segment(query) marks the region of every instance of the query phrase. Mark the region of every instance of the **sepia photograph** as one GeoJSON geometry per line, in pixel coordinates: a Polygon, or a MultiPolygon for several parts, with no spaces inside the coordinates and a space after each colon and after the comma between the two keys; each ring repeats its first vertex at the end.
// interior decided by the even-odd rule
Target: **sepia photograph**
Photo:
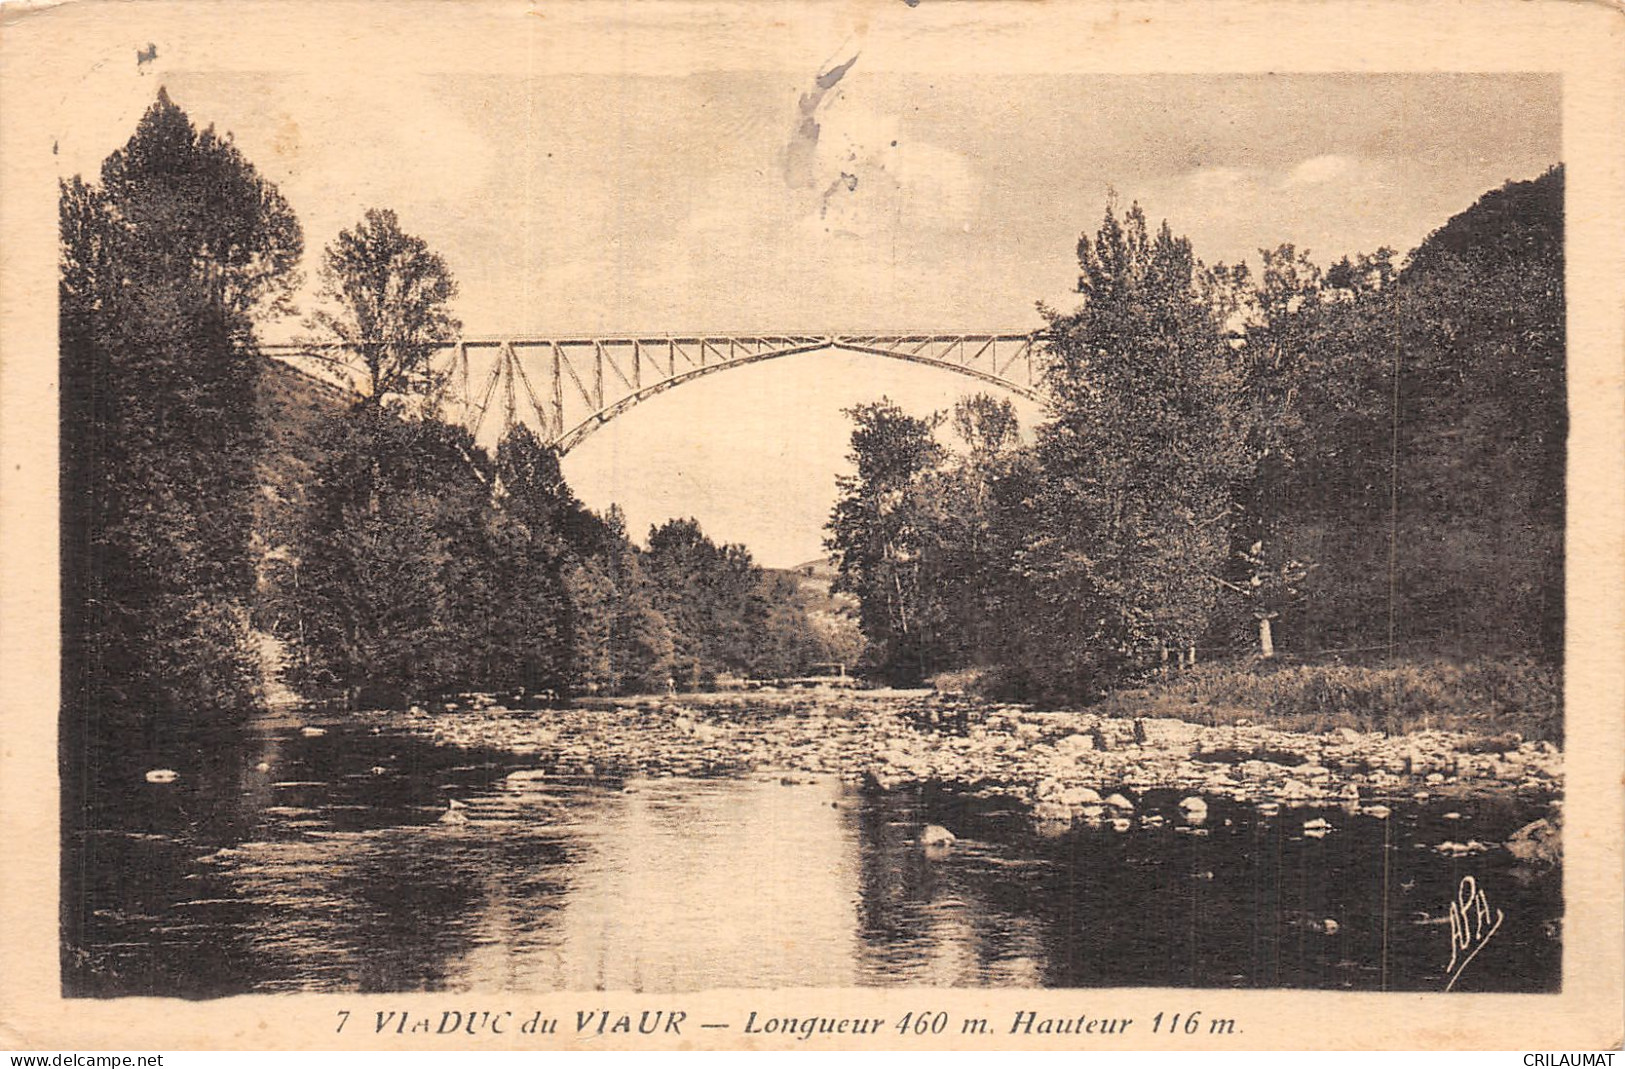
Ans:
{"type": "Polygon", "coordinates": [[[28,354],[49,386],[48,545],[55,613],[36,619],[57,701],[34,714],[52,774],[50,838],[34,884],[54,906],[48,999],[68,1012],[160,997],[186,1015],[237,996],[460,996],[456,1000],[332,1002],[304,1043],[488,1032],[528,994],[626,993],[532,1021],[537,1041],[665,1034],[706,1043],[1070,1042],[1243,1044],[1254,1023],[1208,994],[1520,995],[1617,994],[1618,947],[1587,950],[1586,902],[1565,862],[1579,836],[1618,869],[1617,700],[1596,706],[1599,654],[1620,646],[1577,602],[1575,554],[1580,394],[1618,406],[1619,367],[1577,372],[1572,236],[1598,209],[1574,196],[1576,84],[1552,63],[1100,63],[1132,7],[1058,13],[911,0],[893,5],[248,5],[241,28],[217,4],[164,4],[150,23],[93,1],[46,10],[62,63],[35,139],[49,154],[47,303],[56,349],[28,354]],[[975,989],[999,1000],[974,1015],[850,993],[975,989]],[[1077,989],[1185,991],[1166,1001],[1051,1010],[1077,989]],[[684,1010],[683,996],[744,991],[737,1012],[684,1010]],[[849,993],[794,1005],[762,997],[786,989],[849,993]],[[1576,809],[1573,761],[1600,804],[1576,809]]]}

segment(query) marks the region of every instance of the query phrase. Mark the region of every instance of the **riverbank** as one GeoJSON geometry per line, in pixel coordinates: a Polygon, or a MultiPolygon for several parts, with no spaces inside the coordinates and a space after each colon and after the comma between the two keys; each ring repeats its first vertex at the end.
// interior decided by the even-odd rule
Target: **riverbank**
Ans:
{"type": "Polygon", "coordinates": [[[828,689],[595,700],[569,708],[516,712],[479,700],[447,712],[375,713],[445,745],[512,752],[557,773],[601,777],[770,773],[784,776],[833,775],[888,791],[931,782],[986,795],[1002,795],[1029,806],[1038,821],[1096,820],[1111,817],[1113,796],[1132,807],[1145,791],[1165,789],[1262,805],[1337,804],[1364,806],[1379,814],[1385,801],[1516,793],[1538,802],[1561,796],[1562,752],[1552,743],[1433,729],[1392,736],[1343,728],[1323,733],[1291,732],[1240,720],[1206,726],[1171,717],[1129,717],[968,702],[921,691],[839,691],[828,689]]]}
{"type": "Polygon", "coordinates": [[[1097,709],[1108,716],[1169,716],[1215,726],[1253,719],[1290,732],[1321,733],[1347,728],[1363,733],[1409,734],[1436,729],[1471,735],[1505,736],[1516,734],[1526,741],[1563,744],[1562,676],[1559,668],[1524,657],[1483,657],[1464,660],[1414,659],[1375,664],[1303,661],[1285,656],[1269,660],[1253,658],[1203,664],[1136,688],[1127,688],[1109,695],[1097,709]]]}

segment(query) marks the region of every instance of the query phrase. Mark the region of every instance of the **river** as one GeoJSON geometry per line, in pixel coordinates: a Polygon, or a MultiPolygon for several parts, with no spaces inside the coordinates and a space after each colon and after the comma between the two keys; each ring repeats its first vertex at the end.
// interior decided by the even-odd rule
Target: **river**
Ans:
{"type": "Polygon", "coordinates": [[[985,986],[1001,987],[1184,986],[1439,991],[1452,956],[1449,906],[1467,875],[1507,920],[1455,984],[1459,990],[1549,991],[1561,984],[1561,875],[1531,877],[1498,848],[1452,856],[1440,842],[1499,843],[1541,810],[1513,794],[1396,803],[1385,820],[1332,804],[1269,809],[1215,797],[1199,826],[1179,813],[1180,791],[1142,791],[1132,820],[1062,827],[1035,825],[1025,807],[997,794],[934,781],[886,791],[837,776],[755,769],[706,776],[583,771],[514,751],[446,746],[404,726],[313,714],[268,723],[185,767],[176,783],[146,783],[138,771],[66,846],[83,868],[83,941],[68,957],[68,994],[214,997],[251,992],[631,990],[668,993],[720,987],[985,986]],[[922,848],[921,829],[933,823],[953,830],[951,847],[922,848]]]}

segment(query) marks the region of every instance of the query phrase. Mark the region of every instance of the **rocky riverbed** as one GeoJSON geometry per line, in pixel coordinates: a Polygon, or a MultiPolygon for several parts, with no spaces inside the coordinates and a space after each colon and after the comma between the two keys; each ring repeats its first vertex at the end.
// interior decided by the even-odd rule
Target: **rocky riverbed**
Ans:
{"type": "MultiPolygon", "coordinates": [[[[473,696],[440,709],[377,714],[445,745],[512,752],[558,774],[604,777],[770,773],[786,778],[829,774],[889,791],[929,782],[984,796],[1003,796],[1028,807],[1036,824],[1053,826],[1130,820],[1145,791],[1174,790],[1187,794],[1180,811],[1198,822],[1208,799],[1223,799],[1271,807],[1339,805],[1381,819],[1393,803],[1512,794],[1549,806],[1548,816],[1508,843],[1536,863],[1557,861],[1562,753],[1550,743],[1436,730],[1393,736],[1342,729],[1324,734],[1286,732],[1246,722],[1216,728],[1168,718],[1110,718],[1090,713],[971,703],[926,692],[821,689],[594,700],[565,708],[512,711],[488,697],[473,696]]],[[[1474,852],[1486,844],[1446,844],[1442,847],[1474,852]]]]}

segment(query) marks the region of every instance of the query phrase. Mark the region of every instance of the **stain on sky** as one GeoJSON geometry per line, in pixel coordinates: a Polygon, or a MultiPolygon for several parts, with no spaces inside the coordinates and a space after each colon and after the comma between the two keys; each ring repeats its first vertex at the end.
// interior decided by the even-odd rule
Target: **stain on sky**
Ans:
{"type": "Polygon", "coordinates": [[[820,199],[820,218],[825,218],[827,214],[830,198],[843,188],[850,192],[855,192],[858,184],[858,175],[843,171],[824,191],[820,199]]]}
{"type": "Polygon", "coordinates": [[[148,64],[152,63],[157,57],[157,49],[155,44],[149,42],[145,49],[137,50],[136,57],[138,70],[148,64]]]}
{"type": "Polygon", "coordinates": [[[788,184],[795,188],[815,188],[817,183],[816,164],[816,153],[820,130],[818,112],[829,91],[835,87],[855,63],[859,56],[855,53],[850,59],[818,74],[813,90],[802,94],[799,99],[797,123],[785,153],[785,177],[788,184]]]}

